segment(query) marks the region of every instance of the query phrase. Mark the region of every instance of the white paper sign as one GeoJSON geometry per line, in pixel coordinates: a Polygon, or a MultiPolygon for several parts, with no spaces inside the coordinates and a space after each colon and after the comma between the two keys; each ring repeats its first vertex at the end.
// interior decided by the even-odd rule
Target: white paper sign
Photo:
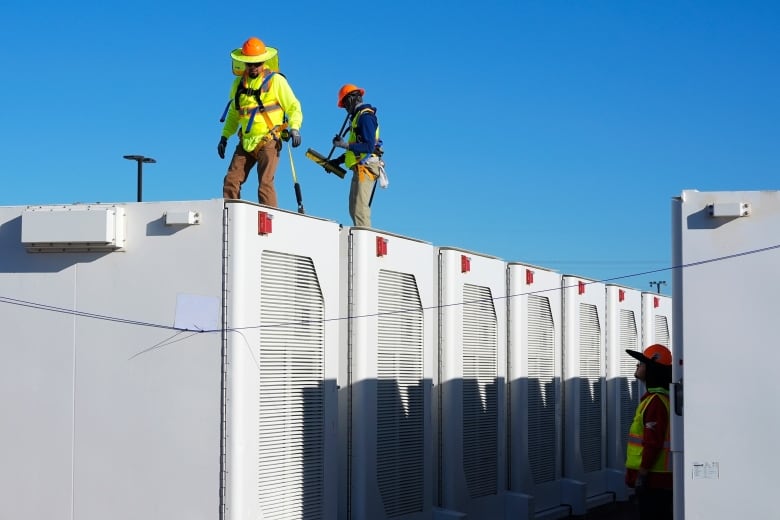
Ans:
{"type": "Polygon", "coordinates": [[[220,298],[189,294],[178,294],[177,298],[174,328],[196,331],[200,331],[215,330],[219,328],[219,308],[220,302],[220,298]]]}
{"type": "Polygon", "coordinates": [[[719,462],[693,462],[692,479],[719,479],[719,462]]]}

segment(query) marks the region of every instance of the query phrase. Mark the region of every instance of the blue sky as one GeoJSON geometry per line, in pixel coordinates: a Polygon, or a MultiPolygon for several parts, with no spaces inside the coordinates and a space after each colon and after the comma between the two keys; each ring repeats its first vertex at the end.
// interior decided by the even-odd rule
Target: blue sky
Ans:
{"type": "MultiPolygon", "coordinates": [[[[390,232],[595,279],[609,279],[671,266],[671,199],[684,190],[771,190],[780,188],[780,71],[780,3],[769,1],[530,1],[338,3],[326,2],[256,3],[254,7],[212,2],[43,2],[4,5],[0,22],[0,89],[2,185],[0,205],[136,201],[136,166],[121,156],[141,153],[159,161],[144,168],[144,201],[219,198],[227,162],[216,155],[221,116],[232,78],[229,52],[252,35],[279,49],[281,67],[304,107],[303,144],[293,155],[307,213],[350,224],[347,208],[348,181],[327,174],[303,156],[309,146],[325,154],[345,115],[335,104],[339,86],[352,82],[366,89],[366,101],[377,106],[391,185],[375,195],[372,224],[390,232]]],[[[281,208],[296,210],[288,155],[284,150],[276,181],[281,208]]],[[[671,294],[670,271],[621,279],[618,283],[650,291],[649,280],[667,280],[662,292],[671,294]]],[[[244,185],[243,198],[256,200],[256,174],[244,185]]]]}

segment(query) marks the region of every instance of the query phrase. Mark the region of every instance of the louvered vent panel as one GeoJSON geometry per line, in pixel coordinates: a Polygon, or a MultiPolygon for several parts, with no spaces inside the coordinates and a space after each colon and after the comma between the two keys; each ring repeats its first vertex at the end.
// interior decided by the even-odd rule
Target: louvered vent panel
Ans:
{"type": "Polygon", "coordinates": [[[463,331],[463,451],[465,475],[471,498],[497,494],[498,437],[497,414],[497,320],[490,288],[464,284],[463,331]]]}
{"type": "Polygon", "coordinates": [[[603,371],[603,361],[601,355],[601,333],[597,309],[593,304],[580,303],[580,360],[580,447],[585,471],[590,472],[602,469],[602,423],[601,408],[602,398],[601,375],[603,371]]]}
{"type": "Polygon", "coordinates": [[[423,511],[424,466],[424,434],[423,359],[424,343],[422,307],[414,275],[383,270],[379,274],[378,317],[377,402],[377,479],[385,511],[389,518],[423,511]]]}
{"type": "Polygon", "coordinates": [[[633,311],[626,309],[620,309],[620,346],[613,354],[619,356],[620,412],[621,442],[627,442],[629,429],[638,403],[638,383],[634,377],[636,360],[625,353],[625,349],[636,350],[641,350],[638,343],[638,334],[635,315],[633,311]]]}
{"type": "Polygon", "coordinates": [[[528,295],[528,302],[528,429],[528,450],[532,474],[535,485],[556,479],[558,433],[556,426],[556,405],[558,398],[558,390],[555,375],[555,332],[549,299],[538,295],[528,295]]]}
{"type": "Polygon", "coordinates": [[[261,314],[258,321],[264,325],[260,332],[258,365],[260,385],[258,485],[258,500],[264,519],[279,520],[321,519],[323,497],[324,429],[324,301],[311,258],[264,250],[261,262],[261,314]]]}
{"type": "Polygon", "coordinates": [[[671,344],[670,341],[670,334],[667,319],[667,317],[662,315],[655,315],[655,334],[656,342],[669,348],[671,344]]]}

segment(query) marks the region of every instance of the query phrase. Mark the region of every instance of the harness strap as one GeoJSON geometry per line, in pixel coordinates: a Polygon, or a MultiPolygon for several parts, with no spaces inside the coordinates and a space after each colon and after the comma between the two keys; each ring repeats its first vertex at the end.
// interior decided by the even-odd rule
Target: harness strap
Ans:
{"type": "Polygon", "coordinates": [[[268,90],[266,86],[270,80],[276,73],[272,71],[264,77],[259,88],[257,89],[248,89],[244,83],[245,77],[240,81],[235,94],[234,101],[236,110],[240,111],[240,104],[239,100],[241,94],[249,95],[255,98],[257,105],[252,111],[247,125],[246,131],[249,132],[253,124],[255,115],[258,111],[262,114],[269,129],[273,132],[274,128],[272,123],[260,98],[261,93],[268,90]]]}
{"type": "MultiPolygon", "coordinates": [[[[362,165],[373,155],[381,156],[383,154],[382,143],[381,139],[377,139],[373,153],[368,153],[356,164],[362,165]]],[[[357,126],[357,122],[361,115],[368,112],[368,113],[375,114],[376,113],[376,109],[370,107],[366,107],[357,112],[352,121],[350,126],[353,133],[357,126]]],[[[356,142],[360,136],[359,137],[355,131],[356,142]]],[[[376,179],[375,175],[372,179],[376,179]]]]}

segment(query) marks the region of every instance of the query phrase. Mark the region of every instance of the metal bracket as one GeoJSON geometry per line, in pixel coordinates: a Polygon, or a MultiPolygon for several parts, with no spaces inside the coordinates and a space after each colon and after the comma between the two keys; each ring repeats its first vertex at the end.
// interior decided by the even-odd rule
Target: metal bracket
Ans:
{"type": "Polygon", "coordinates": [[[751,212],[751,207],[750,203],[736,202],[731,202],[727,203],[711,203],[707,205],[708,214],[712,217],[724,217],[733,218],[750,216],[751,212]]]}

